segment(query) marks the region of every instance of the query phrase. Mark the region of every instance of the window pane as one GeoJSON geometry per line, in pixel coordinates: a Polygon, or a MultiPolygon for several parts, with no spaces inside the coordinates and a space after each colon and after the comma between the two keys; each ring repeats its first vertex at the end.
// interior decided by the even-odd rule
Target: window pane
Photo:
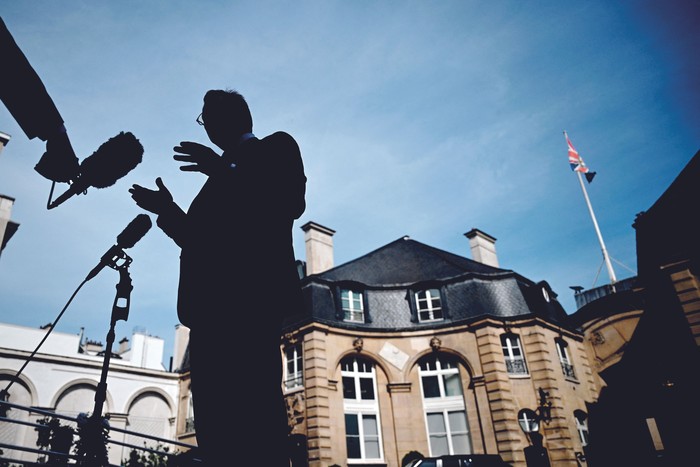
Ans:
{"type": "Polygon", "coordinates": [[[446,396],[457,396],[462,395],[462,388],[460,379],[459,374],[451,374],[447,375],[444,375],[444,382],[445,386],[446,396]]]}
{"type": "Polygon", "coordinates": [[[373,380],[369,378],[360,378],[359,380],[360,384],[361,398],[363,400],[374,400],[373,380]]]}
{"type": "Polygon", "coordinates": [[[423,386],[424,398],[431,398],[440,397],[440,393],[438,380],[437,376],[422,376],[423,386]]]}
{"type": "Polygon", "coordinates": [[[446,433],[446,427],[443,415],[442,413],[432,413],[427,415],[428,427],[430,433],[446,433]]]}
{"type": "Polygon", "coordinates": [[[430,440],[431,452],[432,456],[437,456],[449,454],[449,448],[446,433],[441,435],[431,435],[430,440]]]}
{"type": "Polygon", "coordinates": [[[361,458],[361,454],[359,434],[359,428],[357,415],[353,414],[345,414],[346,436],[346,443],[348,458],[352,458],[354,459],[361,458]]]}
{"type": "Polygon", "coordinates": [[[448,413],[448,418],[450,426],[451,433],[460,432],[467,432],[467,424],[465,412],[461,411],[457,411],[448,413]]]}
{"type": "Polygon", "coordinates": [[[454,435],[453,433],[452,439],[454,454],[470,454],[471,452],[470,443],[468,434],[460,434],[454,435]]]}
{"type": "Polygon", "coordinates": [[[357,362],[357,371],[360,372],[367,373],[371,373],[374,364],[366,360],[358,359],[357,362]]]}
{"type": "Polygon", "coordinates": [[[376,415],[363,415],[363,428],[365,437],[369,437],[378,436],[378,432],[376,419],[376,415]]]}
{"type": "Polygon", "coordinates": [[[360,441],[358,436],[346,436],[346,443],[348,455],[348,458],[353,459],[357,459],[361,458],[360,441]]]}
{"type": "Polygon", "coordinates": [[[355,414],[345,414],[346,434],[349,435],[355,435],[359,436],[359,429],[358,416],[355,414]]]}
{"type": "Polygon", "coordinates": [[[354,378],[350,377],[346,377],[342,377],[343,389],[343,393],[344,399],[357,399],[356,392],[354,381],[354,378]]]}
{"type": "Polygon", "coordinates": [[[380,456],[379,442],[377,422],[375,415],[363,415],[363,429],[365,453],[365,458],[370,459],[378,459],[380,456]]]}
{"type": "Polygon", "coordinates": [[[365,458],[370,459],[380,459],[379,441],[377,437],[372,439],[367,439],[365,442],[365,458]]]}

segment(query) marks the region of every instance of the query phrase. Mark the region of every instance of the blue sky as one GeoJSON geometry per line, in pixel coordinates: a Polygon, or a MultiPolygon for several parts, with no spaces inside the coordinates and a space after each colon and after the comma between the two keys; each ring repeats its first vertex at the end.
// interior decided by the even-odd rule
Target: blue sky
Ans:
{"type": "MultiPolygon", "coordinates": [[[[204,181],[203,175],[181,172],[171,149],[185,139],[209,144],[203,129],[195,123],[206,89],[236,89],[246,96],[253,114],[255,134],[261,137],[281,129],[292,134],[300,145],[307,175],[307,210],[293,228],[296,257],[304,259],[303,224],[311,220],[333,229],[336,266],[405,236],[471,258],[465,233],[475,227],[495,237],[500,265],[535,281],[548,280],[568,313],[576,311],[571,285],[588,288],[609,282],[598,240],[577,179],[568,164],[564,130],[597,178],[586,187],[618,280],[636,272],[634,217],[654,203],[700,147],[700,69],[695,57],[700,44],[695,25],[700,18],[698,1],[357,1],[22,1],[0,0],[2,18],[40,76],[61,112],[76,153],[81,161],[119,131],[131,131],[144,146],[143,162],[109,188],[90,190],[49,211],[46,207],[51,183],[32,170],[45,148],[41,140],[28,140],[4,107],[0,104],[0,130],[13,136],[0,156],[0,193],[16,198],[11,218],[21,225],[0,258],[0,321],[36,327],[53,322],[83,279],[128,223],[141,212],[127,191],[134,182],[151,188],[159,175],[185,209],[204,181]]],[[[166,367],[177,317],[175,311],[179,250],[155,226],[129,253],[133,286],[129,319],[116,325],[117,341],[137,327],[166,340],[166,367]]],[[[56,328],[105,342],[119,273],[107,268],[81,288],[56,328]]],[[[58,194],[68,185],[56,184],[58,194]]]]}

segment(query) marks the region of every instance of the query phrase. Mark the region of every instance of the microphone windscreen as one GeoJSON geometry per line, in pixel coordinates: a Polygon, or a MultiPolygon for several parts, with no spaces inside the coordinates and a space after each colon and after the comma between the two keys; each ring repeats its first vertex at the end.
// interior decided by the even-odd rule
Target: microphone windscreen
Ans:
{"type": "Polygon", "coordinates": [[[133,247],[149,230],[151,228],[152,224],[150,217],[146,214],[138,214],[117,237],[117,245],[124,249],[133,247]]]}
{"type": "Polygon", "coordinates": [[[112,185],[120,178],[124,176],[141,162],[144,149],[138,139],[131,133],[122,131],[101,145],[94,153],[83,160],[80,165],[81,171],[80,177],[91,186],[98,188],[104,188],[112,185]]]}

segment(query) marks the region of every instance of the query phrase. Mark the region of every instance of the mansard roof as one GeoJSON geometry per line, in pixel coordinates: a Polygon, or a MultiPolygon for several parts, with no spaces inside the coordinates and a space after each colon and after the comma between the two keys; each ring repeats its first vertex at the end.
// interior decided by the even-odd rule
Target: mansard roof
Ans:
{"type": "Polygon", "coordinates": [[[563,325],[567,315],[557,300],[556,295],[545,281],[536,283],[510,270],[491,266],[418,242],[406,236],[353,260],[326,271],[305,277],[302,282],[306,309],[305,318],[339,327],[384,330],[405,330],[443,327],[488,316],[503,320],[529,316],[537,316],[563,325]],[[440,288],[444,316],[443,320],[426,323],[418,321],[412,299],[413,292],[428,288],[440,288]],[[366,319],[365,323],[351,323],[344,321],[338,295],[340,289],[350,288],[364,293],[366,319]]]}
{"type": "Polygon", "coordinates": [[[432,247],[405,236],[354,260],[317,275],[319,278],[330,281],[356,281],[369,286],[386,286],[409,285],[420,282],[437,280],[442,281],[468,273],[489,274],[499,274],[507,271],[486,265],[467,258],[432,247]]]}

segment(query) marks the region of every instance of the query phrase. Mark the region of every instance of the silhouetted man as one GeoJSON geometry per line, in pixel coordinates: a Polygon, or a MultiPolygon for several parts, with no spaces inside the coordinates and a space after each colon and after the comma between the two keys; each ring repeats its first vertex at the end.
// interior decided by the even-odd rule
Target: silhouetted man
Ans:
{"type": "Polygon", "coordinates": [[[29,139],[38,138],[46,142],[46,151],[35,166],[35,170],[44,177],[56,182],[65,182],[74,181],[79,175],[79,164],[67,134],[64,122],[42,81],[17,44],[1,18],[0,19],[0,59],[3,65],[0,74],[0,99],[29,139]]]}
{"type": "Polygon", "coordinates": [[[190,369],[197,440],[206,464],[210,466],[248,465],[289,466],[287,447],[288,424],[281,386],[282,367],[280,347],[280,334],[283,315],[297,311],[301,305],[301,291],[292,244],[292,224],[305,210],[305,174],[298,145],[289,134],[280,131],[259,140],[252,133],[252,119],[247,103],[241,95],[234,91],[210,90],[205,94],[202,114],[196,119],[205,129],[210,140],[224,152],[221,156],[208,147],[194,142],[181,142],[173,159],[187,163],[180,170],[203,172],[209,177],[186,212],[177,206],[160,178],[156,180],[157,190],[150,190],[134,184],[130,190],[132,197],[140,207],[157,214],[157,225],[181,247],[178,310],[179,320],[190,329],[190,369]]]}

